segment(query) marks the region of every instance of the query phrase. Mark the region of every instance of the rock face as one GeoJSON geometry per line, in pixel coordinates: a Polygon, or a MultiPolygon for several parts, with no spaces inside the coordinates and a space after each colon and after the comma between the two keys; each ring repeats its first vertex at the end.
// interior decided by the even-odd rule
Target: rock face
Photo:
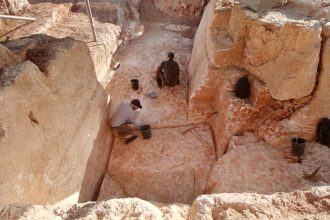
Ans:
{"type": "MultiPolygon", "coordinates": [[[[107,96],[95,76],[94,66],[86,44],[69,38],[57,39],[39,35],[30,37],[32,41],[36,42],[35,46],[27,50],[26,55],[29,60],[25,60],[18,64],[7,64],[1,71],[1,78],[7,80],[5,87],[1,86],[0,95],[1,107],[0,111],[1,129],[0,150],[1,158],[0,167],[5,168],[0,170],[0,192],[1,202],[8,203],[17,201],[38,204],[55,203],[79,191],[89,156],[101,122],[105,115],[107,96]]],[[[20,46],[10,45],[14,48],[20,48],[20,46]]]]}
{"type": "MultiPolygon", "coordinates": [[[[323,117],[330,117],[330,101],[328,97],[330,90],[330,65],[328,57],[330,56],[330,43],[329,36],[324,36],[324,41],[322,49],[320,69],[318,83],[314,93],[313,94],[313,99],[305,106],[301,108],[292,114],[290,118],[280,121],[269,121],[259,128],[257,134],[262,137],[269,143],[275,145],[288,141],[292,135],[296,135],[304,137],[309,140],[311,140],[315,137],[316,127],[319,120],[323,117]]],[[[328,30],[328,27],[323,28],[328,30]]]]}
{"type": "Polygon", "coordinates": [[[315,188],[310,191],[302,191],[287,193],[277,193],[269,195],[263,195],[247,193],[241,194],[234,193],[230,194],[225,193],[216,195],[208,195],[202,196],[195,200],[188,214],[188,220],[192,220],[203,219],[207,220],[212,219],[288,219],[328,219],[330,216],[329,212],[330,202],[330,187],[318,187],[320,188],[315,188]]]}
{"type": "Polygon", "coordinates": [[[109,162],[110,154],[112,150],[114,139],[111,129],[112,129],[108,120],[108,113],[110,110],[110,103],[108,106],[107,113],[103,119],[101,123],[99,131],[96,138],[94,142],[93,148],[88,159],[85,172],[84,178],[80,189],[78,201],[81,203],[91,201],[96,201],[98,197],[101,187],[109,162]]]}
{"type": "Polygon", "coordinates": [[[291,154],[291,146],[285,145],[280,148],[272,147],[257,139],[252,133],[247,133],[243,136],[235,136],[230,140],[229,145],[228,152],[217,161],[210,174],[206,191],[207,194],[224,193],[241,193],[245,192],[264,193],[286,192],[292,190],[307,190],[313,186],[320,186],[327,185],[330,181],[330,150],[328,147],[314,143],[308,143],[301,163],[297,163],[297,158],[291,154]],[[318,169],[320,168],[314,176],[308,176],[318,169]]]}
{"type": "Polygon", "coordinates": [[[199,20],[203,9],[207,2],[206,0],[170,0],[143,0],[140,7],[141,13],[142,18],[144,19],[160,21],[170,21],[176,23],[197,23],[199,20]]]}
{"type": "MultiPolygon", "coordinates": [[[[261,19],[256,17],[255,13],[252,13],[237,6],[232,8],[222,7],[217,8],[211,3],[208,10],[205,14],[205,25],[200,25],[199,29],[206,34],[206,48],[208,57],[211,63],[219,67],[224,67],[233,66],[246,69],[265,83],[271,95],[278,100],[286,100],[292,98],[301,98],[310,94],[314,88],[321,44],[321,27],[317,21],[295,22],[285,19],[282,15],[265,17],[261,19]],[[220,19],[223,23],[219,23],[220,19]]],[[[193,53],[191,71],[195,69],[193,62],[195,58],[193,53]]],[[[197,54],[200,51],[197,49],[192,52],[197,54]]],[[[209,78],[206,76],[204,82],[209,78]]],[[[197,55],[195,59],[200,59],[197,55]]],[[[200,35],[195,38],[201,38],[200,35]]]]}
{"type": "MultiPolygon", "coordinates": [[[[306,138],[311,139],[318,119],[330,114],[328,110],[315,107],[309,112],[310,117],[302,117],[291,123],[291,127],[285,122],[287,130],[284,125],[278,125],[277,129],[274,124],[282,124],[290,116],[294,119],[297,110],[301,111],[303,107],[308,108],[317,99],[316,95],[321,88],[322,83],[316,86],[320,59],[326,51],[321,52],[321,37],[322,27],[320,21],[307,19],[307,12],[297,14],[297,9],[293,10],[290,4],[261,16],[231,1],[211,1],[206,9],[195,37],[194,46],[189,64],[190,82],[189,98],[190,104],[189,114],[191,118],[202,118],[210,119],[216,139],[218,156],[226,152],[228,142],[231,136],[241,134],[248,129],[254,131],[268,142],[274,145],[288,142],[291,136],[297,133],[298,129],[302,127],[306,128],[303,133],[307,133],[306,138]],[[233,92],[236,81],[241,77],[248,75],[251,86],[251,95],[249,99],[243,99],[236,98],[233,92]],[[291,129],[296,124],[304,124],[296,129],[291,129]],[[279,130],[287,131],[288,135],[282,135],[279,130]],[[288,19],[289,15],[293,19],[288,19]]],[[[323,100],[326,107],[328,101],[323,100]]]]}

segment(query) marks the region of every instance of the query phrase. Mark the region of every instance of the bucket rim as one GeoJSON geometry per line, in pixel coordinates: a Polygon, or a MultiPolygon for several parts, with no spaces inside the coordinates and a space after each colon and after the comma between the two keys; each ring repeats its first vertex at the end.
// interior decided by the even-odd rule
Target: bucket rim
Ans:
{"type": "Polygon", "coordinates": [[[306,143],[306,139],[305,139],[301,137],[293,137],[295,138],[291,138],[291,142],[297,144],[305,144],[306,143]]]}
{"type": "Polygon", "coordinates": [[[150,130],[151,126],[148,124],[144,124],[146,125],[141,125],[140,128],[141,131],[145,131],[150,130]]]}

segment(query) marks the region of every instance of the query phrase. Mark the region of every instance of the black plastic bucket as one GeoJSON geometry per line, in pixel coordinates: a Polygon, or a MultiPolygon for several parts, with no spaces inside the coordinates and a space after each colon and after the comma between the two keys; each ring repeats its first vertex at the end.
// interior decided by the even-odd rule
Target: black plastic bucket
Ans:
{"type": "Polygon", "coordinates": [[[303,138],[295,137],[297,138],[292,138],[291,140],[292,152],[293,154],[299,157],[303,155],[304,155],[306,143],[306,140],[303,138]]]}
{"type": "Polygon", "coordinates": [[[133,90],[138,90],[139,88],[139,80],[137,79],[131,79],[131,86],[133,90]]]}
{"type": "Polygon", "coordinates": [[[150,125],[146,124],[148,125],[144,125],[140,126],[140,130],[142,135],[144,139],[148,139],[151,138],[151,129],[150,125]]]}

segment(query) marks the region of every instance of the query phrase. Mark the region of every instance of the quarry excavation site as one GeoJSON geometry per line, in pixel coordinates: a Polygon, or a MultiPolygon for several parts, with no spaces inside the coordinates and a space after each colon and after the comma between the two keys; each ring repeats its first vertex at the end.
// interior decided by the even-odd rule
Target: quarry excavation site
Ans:
{"type": "Polygon", "coordinates": [[[330,219],[330,1],[326,0],[74,0],[1,0],[0,6],[0,219],[185,219],[189,220],[224,219],[330,219]],[[135,139],[122,138],[112,121],[125,100],[129,102],[137,98],[143,108],[134,111],[138,104],[128,104],[136,117],[135,139]],[[160,73],[159,65],[168,59],[168,52],[174,52],[174,60],[179,64],[179,85],[158,87],[157,74],[164,74],[163,84],[170,77],[166,71],[160,73]]]}

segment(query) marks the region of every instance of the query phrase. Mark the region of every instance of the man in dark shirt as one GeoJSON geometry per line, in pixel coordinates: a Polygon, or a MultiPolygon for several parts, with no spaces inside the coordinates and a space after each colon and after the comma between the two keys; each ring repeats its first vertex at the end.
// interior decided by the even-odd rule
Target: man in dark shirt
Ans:
{"type": "Polygon", "coordinates": [[[163,61],[157,70],[157,74],[156,79],[157,77],[157,83],[159,87],[165,86],[169,86],[174,87],[175,85],[179,85],[179,66],[177,62],[173,60],[174,58],[174,53],[172,52],[168,52],[168,56],[169,60],[165,61],[163,61]]]}

